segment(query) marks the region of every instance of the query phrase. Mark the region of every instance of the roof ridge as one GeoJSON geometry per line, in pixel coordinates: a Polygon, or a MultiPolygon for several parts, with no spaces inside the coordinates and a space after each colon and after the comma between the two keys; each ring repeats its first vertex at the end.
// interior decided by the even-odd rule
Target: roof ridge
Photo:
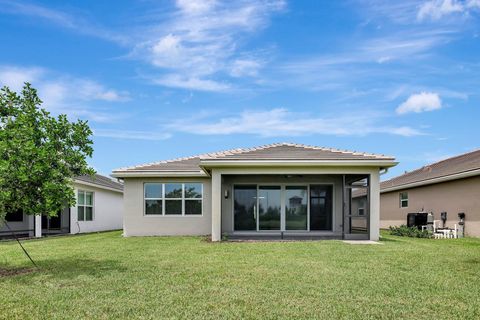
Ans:
{"type": "Polygon", "coordinates": [[[209,153],[202,155],[205,157],[199,157],[204,159],[214,157],[220,156],[224,156],[228,155],[225,153],[230,152],[234,154],[238,154],[267,149],[273,147],[279,146],[283,144],[281,143],[271,143],[273,144],[269,144],[251,147],[243,148],[239,148],[235,149],[227,150],[223,152],[217,152],[209,153]]]}
{"type": "Polygon", "coordinates": [[[365,152],[360,152],[348,150],[344,149],[344,150],[334,148],[319,146],[291,143],[285,143],[293,146],[307,148],[311,149],[318,150],[333,152],[337,152],[347,154],[358,155],[371,156],[379,158],[380,157],[389,157],[391,156],[386,156],[383,154],[377,154],[365,152]]]}
{"type": "Polygon", "coordinates": [[[274,147],[283,146],[290,146],[309,149],[326,151],[331,152],[336,152],[346,154],[358,155],[375,157],[376,158],[380,158],[384,157],[395,158],[392,156],[386,156],[383,154],[377,154],[364,152],[360,152],[347,150],[342,150],[334,148],[302,144],[289,142],[282,142],[278,143],[274,143],[247,148],[239,149],[243,151],[237,153],[243,153],[261,150],[263,150],[274,147]]]}

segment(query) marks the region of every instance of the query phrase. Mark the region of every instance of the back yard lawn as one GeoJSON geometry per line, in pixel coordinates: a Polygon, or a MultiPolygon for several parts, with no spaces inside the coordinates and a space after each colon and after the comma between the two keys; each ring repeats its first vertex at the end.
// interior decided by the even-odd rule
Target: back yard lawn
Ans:
{"type": "Polygon", "coordinates": [[[16,242],[0,242],[0,314],[1,319],[136,318],[148,319],[169,318],[202,319],[207,318],[255,318],[268,319],[287,318],[360,319],[373,318],[450,319],[455,318],[480,319],[480,239],[436,240],[402,238],[385,235],[381,245],[352,245],[337,241],[300,242],[210,243],[198,237],[144,238],[122,238],[120,231],[96,234],[53,238],[23,242],[40,267],[38,271],[21,270],[14,273],[12,268],[31,268],[29,263],[16,242]]]}

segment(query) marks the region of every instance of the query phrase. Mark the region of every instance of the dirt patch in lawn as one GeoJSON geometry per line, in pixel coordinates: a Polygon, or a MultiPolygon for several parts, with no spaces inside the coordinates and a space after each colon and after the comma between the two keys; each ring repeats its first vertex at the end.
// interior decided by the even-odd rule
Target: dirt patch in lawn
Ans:
{"type": "Polygon", "coordinates": [[[0,266],[0,278],[7,277],[11,277],[19,275],[31,273],[31,272],[36,271],[32,268],[21,268],[9,269],[1,268],[0,266]]]}

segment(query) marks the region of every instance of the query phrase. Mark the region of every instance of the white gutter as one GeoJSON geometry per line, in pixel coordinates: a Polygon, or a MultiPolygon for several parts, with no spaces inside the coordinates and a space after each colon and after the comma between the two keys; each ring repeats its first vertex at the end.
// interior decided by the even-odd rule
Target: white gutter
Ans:
{"type": "Polygon", "coordinates": [[[79,184],[92,187],[103,189],[116,192],[123,193],[123,190],[121,190],[109,187],[94,183],[86,182],[82,180],[79,180],[75,179],[74,182],[75,184],[79,184]]]}
{"type": "Polygon", "coordinates": [[[346,161],[342,160],[338,161],[333,160],[201,160],[199,170],[192,171],[180,170],[135,170],[113,171],[111,176],[116,178],[153,177],[209,177],[208,168],[256,167],[317,167],[321,166],[340,167],[349,167],[353,166],[368,167],[379,167],[383,169],[395,166],[399,163],[391,160],[358,160],[346,161]]]}
{"type": "Polygon", "coordinates": [[[469,171],[440,177],[406,184],[401,185],[388,188],[381,189],[379,193],[385,193],[405,189],[423,186],[433,184],[451,181],[480,175],[480,169],[477,169],[469,171]]]}
{"type": "Polygon", "coordinates": [[[150,177],[209,177],[204,171],[197,170],[199,171],[170,171],[150,170],[148,171],[144,170],[138,171],[131,170],[127,171],[115,171],[110,175],[117,178],[150,177]]]}

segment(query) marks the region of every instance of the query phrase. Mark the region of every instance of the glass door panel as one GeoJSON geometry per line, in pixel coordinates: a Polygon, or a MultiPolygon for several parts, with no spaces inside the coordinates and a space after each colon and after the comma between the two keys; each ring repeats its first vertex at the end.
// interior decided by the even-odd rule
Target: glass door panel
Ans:
{"type": "Polygon", "coordinates": [[[256,211],[257,201],[257,189],[256,185],[244,185],[240,186],[234,186],[234,231],[256,231],[257,229],[256,211]]]}
{"type": "Polygon", "coordinates": [[[287,186],[285,190],[285,226],[286,230],[307,230],[307,186],[287,186]]]}
{"type": "Polygon", "coordinates": [[[310,185],[310,230],[314,230],[321,231],[332,230],[333,202],[332,198],[333,188],[331,185],[310,185]]]}
{"type": "Polygon", "coordinates": [[[367,221],[366,217],[360,216],[352,216],[348,219],[350,219],[350,224],[349,233],[352,234],[359,234],[368,235],[368,230],[367,221]]]}
{"type": "Polygon", "coordinates": [[[280,186],[260,186],[258,191],[259,203],[259,230],[280,230],[281,224],[281,190],[280,186]]]}
{"type": "Polygon", "coordinates": [[[344,175],[344,239],[369,240],[369,192],[370,194],[369,185],[369,175],[344,175]]]}

